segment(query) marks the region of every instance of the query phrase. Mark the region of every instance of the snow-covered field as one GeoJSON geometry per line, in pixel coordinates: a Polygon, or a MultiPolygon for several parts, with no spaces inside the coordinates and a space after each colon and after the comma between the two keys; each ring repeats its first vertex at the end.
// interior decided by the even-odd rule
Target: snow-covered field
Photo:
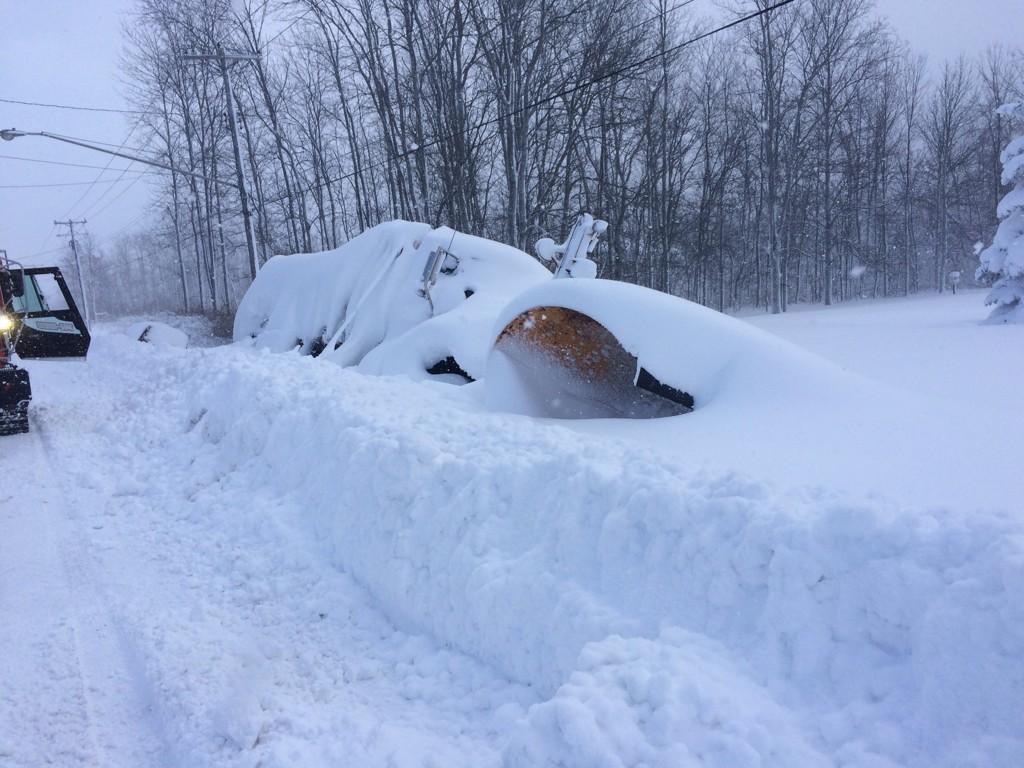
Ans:
{"type": "Polygon", "coordinates": [[[799,399],[772,395],[655,422],[555,422],[487,412],[468,388],[370,375],[289,353],[137,343],[120,325],[99,331],[86,364],[33,364],[33,432],[0,443],[0,765],[209,766],[732,766],[1012,767],[1024,765],[1024,515],[1019,484],[1019,382],[1024,380],[1024,326],[983,326],[982,293],[970,292],[753,317],[747,321],[831,361],[809,360],[799,399]]]}

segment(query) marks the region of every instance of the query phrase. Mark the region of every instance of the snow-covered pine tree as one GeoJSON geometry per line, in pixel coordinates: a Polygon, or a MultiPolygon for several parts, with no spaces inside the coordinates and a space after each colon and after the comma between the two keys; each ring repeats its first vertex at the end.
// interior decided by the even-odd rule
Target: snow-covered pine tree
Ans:
{"type": "MultiPolygon", "coordinates": [[[[1024,133],[1020,133],[1006,147],[1000,157],[1003,164],[1002,181],[1005,185],[1013,184],[1013,189],[1005,195],[998,205],[997,213],[1000,223],[991,245],[981,252],[976,278],[993,286],[986,299],[986,305],[996,305],[989,318],[989,322],[1024,322],[1024,133]]],[[[1024,126],[1024,103],[1006,104],[998,112],[1019,121],[1024,126]]]]}

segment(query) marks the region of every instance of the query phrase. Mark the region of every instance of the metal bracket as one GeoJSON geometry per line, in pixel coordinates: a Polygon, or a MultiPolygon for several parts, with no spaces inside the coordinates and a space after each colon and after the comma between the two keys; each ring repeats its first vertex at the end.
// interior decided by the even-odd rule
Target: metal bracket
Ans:
{"type": "Polygon", "coordinates": [[[536,243],[536,251],[545,261],[556,261],[553,278],[596,278],[596,264],[587,257],[594,251],[600,236],[607,230],[608,224],[605,220],[595,219],[590,213],[583,213],[578,218],[565,242],[557,245],[549,238],[543,238],[536,243]]]}
{"type": "Polygon", "coordinates": [[[437,283],[439,273],[448,275],[457,273],[460,262],[457,256],[439,246],[428,255],[421,278],[420,295],[427,299],[433,313],[434,307],[430,292],[432,287],[437,283]]]}

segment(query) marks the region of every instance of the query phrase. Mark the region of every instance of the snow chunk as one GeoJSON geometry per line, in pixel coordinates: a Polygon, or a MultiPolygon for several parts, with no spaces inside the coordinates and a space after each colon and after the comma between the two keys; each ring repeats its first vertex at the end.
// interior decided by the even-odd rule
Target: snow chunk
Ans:
{"type": "Polygon", "coordinates": [[[186,333],[161,322],[151,321],[143,321],[131,325],[125,333],[141,342],[162,346],[184,348],[188,346],[189,338],[186,333]]]}
{"type": "Polygon", "coordinates": [[[267,719],[260,697],[261,690],[267,686],[266,671],[254,655],[242,654],[228,678],[219,703],[210,711],[210,721],[215,733],[226,739],[239,750],[250,750],[257,744],[261,731],[265,728],[267,719]]]}
{"type": "Polygon", "coordinates": [[[564,766],[675,766],[720,766],[724,768],[826,768],[834,763],[809,745],[798,726],[796,718],[773,701],[766,691],[737,671],[711,642],[683,631],[666,631],[658,640],[611,637],[584,647],[576,670],[551,700],[530,708],[526,727],[517,732],[505,752],[505,768],[538,768],[564,766]]]}

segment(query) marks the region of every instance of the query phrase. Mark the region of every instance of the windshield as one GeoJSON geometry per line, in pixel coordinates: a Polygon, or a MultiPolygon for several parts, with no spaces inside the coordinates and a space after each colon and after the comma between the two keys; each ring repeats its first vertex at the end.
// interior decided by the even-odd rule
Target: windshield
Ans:
{"type": "Polygon", "coordinates": [[[11,307],[14,312],[21,314],[25,314],[46,311],[48,307],[37,287],[34,277],[30,275],[26,275],[24,282],[24,292],[22,296],[15,296],[12,298],[11,307]]]}

